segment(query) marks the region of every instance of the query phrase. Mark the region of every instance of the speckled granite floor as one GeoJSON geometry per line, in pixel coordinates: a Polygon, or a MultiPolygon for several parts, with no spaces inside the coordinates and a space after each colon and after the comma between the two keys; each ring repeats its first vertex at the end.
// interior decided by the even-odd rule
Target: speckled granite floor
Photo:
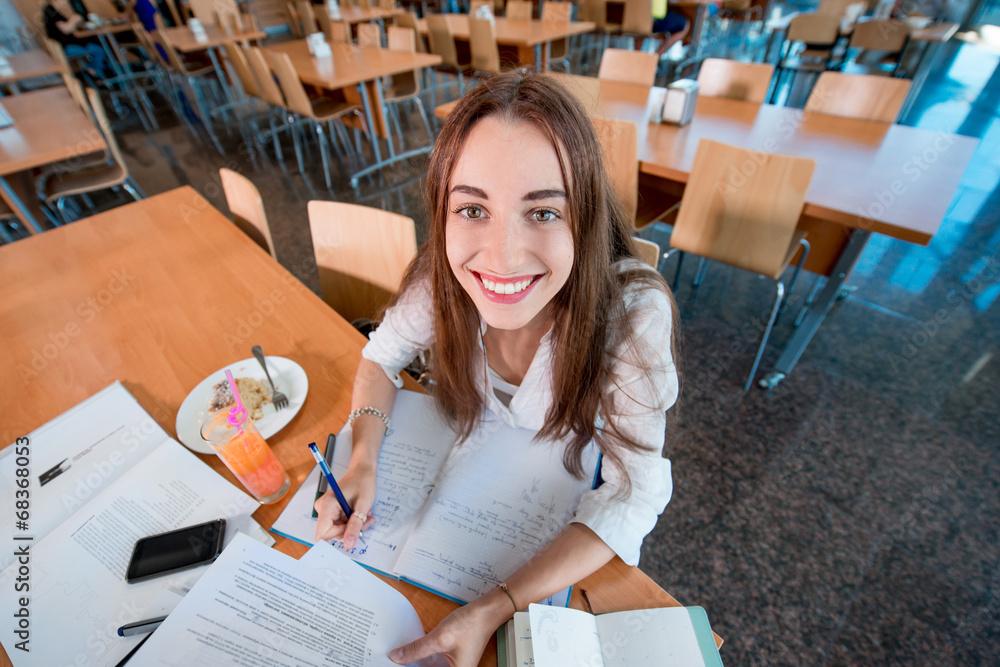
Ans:
{"type": "MultiPolygon", "coordinates": [[[[727,640],[722,652],[727,665],[1000,665],[1000,520],[1000,354],[1000,254],[1000,123],[996,117],[1000,80],[996,55],[950,44],[943,49],[908,124],[982,137],[983,142],[939,233],[926,249],[874,235],[849,283],[858,289],[836,307],[790,377],[770,392],[740,390],[754,347],[740,336],[743,323],[765,311],[768,291],[762,281],[715,266],[697,294],[683,281],[677,297],[683,313],[685,384],[679,413],[667,447],[674,464],[676,495],[644,547],[641,568],[684,603],[705,606],[717,632],[727,640]],[[941,308],[947,316],[934,332],[929,329],[941,308]]],[[[422,235],[426,222],[420,184],[425,162],[418,158],[352,191],[340,164],[332,192],[325,189],[316,152],[304,178],[293,161],[252,163],[236,150],[238,137],[222,137],[232,156],[223,157],[163,112],[164,130],[147,135],[129,117],[117,120],[130,169],[148,194],[189,183],[226,212],[216,170],[225,165],[247,174],[262,191],[280,261],[312,289],[318,288],[305,208],[312,198],[357,202],[412,215],[422,235]]],[[[776,330],[762,368],[773,362],[790,329],[788,316],[776,330]]],[[[792,296],[793,306],[804,298],[805,283],[792,296]]]]}

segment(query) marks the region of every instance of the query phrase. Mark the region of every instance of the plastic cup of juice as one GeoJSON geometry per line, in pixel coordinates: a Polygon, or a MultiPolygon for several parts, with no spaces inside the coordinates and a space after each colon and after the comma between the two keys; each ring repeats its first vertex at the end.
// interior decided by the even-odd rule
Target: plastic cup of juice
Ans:
{"type": "Polygon", "coordinates": [[[290,480],[282,465],[256,428],[249,416],[237,427],[229,423],[230,408],[225,408],[209,415],[201,429],[201,436],[250,493],[262,504],[272,503],[281,499],[290,488],[290,480]]]}

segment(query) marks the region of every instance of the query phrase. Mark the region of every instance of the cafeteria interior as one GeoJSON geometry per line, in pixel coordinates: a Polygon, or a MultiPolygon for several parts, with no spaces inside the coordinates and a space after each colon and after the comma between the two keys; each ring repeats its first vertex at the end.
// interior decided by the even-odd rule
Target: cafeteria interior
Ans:
{"type": "MultiPolygon", "coordinates": [[[[692,285],[698,262],[686,261],[676,294],[682,326],[680,403],[670,412],[665,454],[673,463],[674,496],[644,545],[639,568],[682,603],[703,606],[724,643],[721,653],[727,665],[1000,665],[1000,273],[1000,49],[951,38],[934,53],[933,67],[900,124],[972,137],[980,142],[937,232],[926,247],[873,233],[834,307],[790,374],[770,389],[742,386],[759,337],[759,319],[770,307],[770,290],[759,276],[713,263],[697,290],[692,285]]],[[[415,156],[351,183],[352,162],[336,156],[332,161],[332,187],[326,187],[319,149],[306,147],[304,172],[299,170],[289,141],[282,161],[268,148],[248,150],[240,134],[216,124],[223,154],[153,93],[158,130],[148,130],[130,105],[107,108],[129,172],[148,197],[188,184],[226,215],[230,214],[218,171],[225,167],[250,178],[262,196],[278,261],[313,292],[321,293],[306,207],[315,199],[361,204],[409,216],[415,221],[418,243],[425,239],[428,217],[422,188],[428,155],[415,156]]],[[[772,366],[795,328],[795,316],[813,285],[807,273],[796,287],[764,353],[760,368],[772,366]]],[[[84,216],[132,201],[125,192],[104,191],[70,207],[72,215],[84,216]]],[[[406,145],[425,146],[429,140],[419,116],[410,108],[401,123],[406,145]]],[[[671,227],[657,224],[642,235],[668,248],[671,227]]],[[[978,23],[996,25],[1000,16],[995,2],[985,2],[978,23]]],[[[25,229],[8,224],[3,244],[25,243],[25,229]]],[[[597,61],[573,62],[573,73],[597,76],[597,61]]],[[[0,16],[13,16],[7,0],[0,0],[0,16]]],[[[776,99],[801,106],[802,100],[779,94],[776,99]]],[[[675,264],[672,259],[663,272],[670,282],[675,264]]]]}

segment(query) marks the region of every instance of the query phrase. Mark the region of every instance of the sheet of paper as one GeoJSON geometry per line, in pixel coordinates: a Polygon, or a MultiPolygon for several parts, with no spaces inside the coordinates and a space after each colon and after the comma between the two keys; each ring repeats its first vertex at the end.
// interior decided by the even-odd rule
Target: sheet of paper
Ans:
{"type": "Polygon", "coordinates": [[[423,635],[422,626],[412,606],[398,593],[327,544],[318,544],[301,562],[239,535],[130,662],[130,667],[179,665],[185,667],[196,665],[255,667],[294,667],[316,665],[343,667],[392,666],[388,651],[423,635]]]}
{"type": "MultiPolygon", "coordinates": [[[[504,580],[524,564],[567,525],[583,493],[591,487],[592,479],[580,480],[571,476],[562,465],[562,444],[533,441],[534,431],[508,427],[488,413],[478,431],[466,442],[455,448],[444,465],[438,484],[431,497],[432,505],[421,515],[396,569],[408,579],[466,603],[477,598],[504,580]]],[[[583,470],[597,471],[597,448],[592,445],[585,452],[583,470]]],[[[566,604],[562,594],[560,604],[566,604]]]]}
{"type": "MultiPolygon", "coordinates": [[[[45,540],[30,545],[30,653],[17,650],[13,624],[0,625],[0,637],[15,665],[115,664],[112,659],[123,640],[116,635],[118,626],[138,619],[159,591],[201,573],[195,569],[131,584],[123,579],[135,541],[140,537],[220,518],[229,518],[251,513],[260,505],[201,461],[198,457],[175,441],[167,440],[71,517],[54,529],[45,540]]],[[[0,574],[0,588],[13,591],[19,563],[14,563],[0,574]]],[[[11,595],[0,598],[0,613],[11,619],[17,602],[11,595]]]]}
{"type": "MultiPolygon", "coordinates": [[[[30,516],[25,530],[17,530],[17,535],[31,535],[36,543],[120,477],[154,448],[170,438],[119,382],[116,382],[27,435],[30,464],[30,516]]],[[[16,446],[9,446],[0,453],[0,497],[13,499],[15,495],[16,446]]],[[[0,542],[11,545],[16,526],[13,521],[4,521],[0,526],[0,542]]],[[[5,567],[13,561],[13,552],[4,550],[0,559],[0,567],[5,567]]]]}
{"type": "MultiPolygon", "coordinates": [[[[531,604],[529,608],[531,639],[534,662],[540,667],[578,667],[582,665],[589,667],[601,667],[605,664],[602,659],[602,648],[595,617],[585,612],[573,609],[549,607],[531,604]]],[[[670,664],[657,660],[632,664],[657,665],[670,664]]]]}
{"type": "Polygon", "coordinates": [[[642,664],[681,665],[685,667],[723,667],[704,610],[699,607],[672,607],[603,614],[596,617],[597,626],[601,639],[605,667],[626,667],[642,664]]]}
{"type": "MultiPolygon", "coordinates": [[[[365,566],[393,577],[397,557],[430,493],[443,463],[452,447],[451,432],[439,416],[430,396],[403,391],[398,393],[391,418],[398,428],[384,439],[379,456],[376,497],[372,512],[376,522],[364,532],[367,545],[359,543],[350,553],[351,557],[365,566]]],[[[316,520],[311,516],[320,469],[316,465],[272,527],[272,531],[311,546],[314,541],[316,520]]],[[[352,446],[350,430],[345,430],[337,437],[334,461],[331,470],[337,479],[347,472],[352,446]]]]}

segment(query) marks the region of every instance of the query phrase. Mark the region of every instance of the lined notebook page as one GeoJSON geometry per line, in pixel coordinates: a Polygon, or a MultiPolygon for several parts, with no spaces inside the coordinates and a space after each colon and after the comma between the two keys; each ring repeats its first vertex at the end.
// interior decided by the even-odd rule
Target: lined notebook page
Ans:
{"type": "Polygon", "coordinates": [[[574,478],[565,469],[562,462],[563,445],[546,442],[532,442],[534,431],[508,427],[488,412],[487,418],[476,433],[449,455],[427,508],[415,527],[397,565],[397,573],[417,584],[426,586],[461,601],[472,601],[498,584],[524,564],[567,525],[582,494],[591,488],[597,464],[597,449],[593,444],[587,449],[583,469],[589,473],[584,481],[574,478]]]}

